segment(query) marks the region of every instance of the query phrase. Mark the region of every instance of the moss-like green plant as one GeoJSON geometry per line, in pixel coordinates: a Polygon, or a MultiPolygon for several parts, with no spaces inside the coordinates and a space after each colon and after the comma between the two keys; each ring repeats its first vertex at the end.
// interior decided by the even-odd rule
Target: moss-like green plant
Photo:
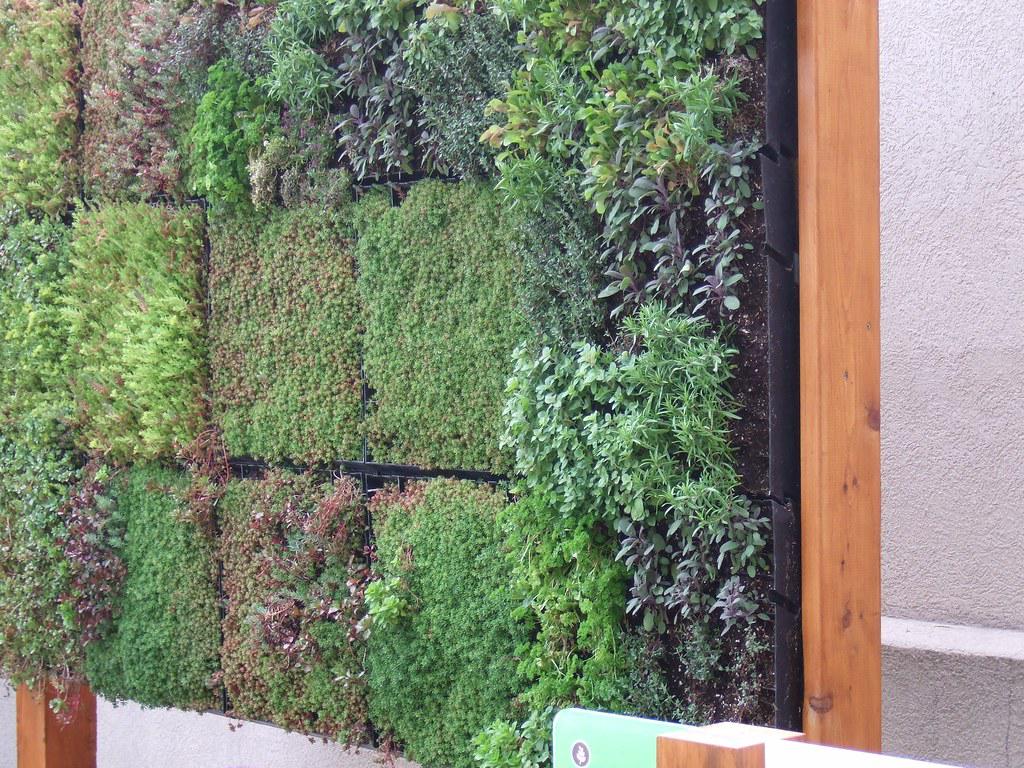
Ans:
{"type": "Polygon", "coordinates": [[[432,181],[417,184],[400,207],[382,211],[373,197],[363,204],[379,215],[368,217],[358,243],[359,286],[368,310],[364,368],[373,396],[368,428],[374,459],[436,467],[489,469],[500,473],[508,468],[508,460],[498,447],[503,393],[512,350],[528,331],[517,300],[522,268],[508,246],[509,220],[495,193],[483,185],[471,183],[447,184],[432,181]]]}
{"type": "Polygon", "coordinates": [[[231,454],[276,460],[285,458],[313,462],[360,458],[361,393],[360,361],[361,311],[355,284],[352,250],[352,230],[345,211],[324,213],[310,207],[291,211],[276,210],[268,214],[216,212],[211,229],[211,338],[214,410],[231,454]]]}
{"type": "Polygon", "coordinates": [[[222,659],[225,683],[235,716],[272,721],[285,727],[356,743],[366,736],[365,647],[356,625],[362,612],[362,590],[367,568],[363,553],[365,520],[360,491],[353,481],[344,477],[333,484],[308,476],[272,471],[264,479],[240,481],[230,484],[220,505],[222,535],[221,544],[227,612],[223,625],[222,659]]]}
{"type": "Polygon", "coordinates": [[[380,598],[397,597],[403,605],[382,627],[375,622],[370,628],[369,674],[372,718],[380,729],[403,744],[408,756],[429,768],[472,768],[471,738],[484,726],[510,713],[515,681],[515,649],[525,636],[511,616],[516,600],[507,588],[509,573],[497,518],[505,504],[503,492],[446,479],[415,486],[403,494],[393,491],[377,494],[373,503],[378,558],[374,574],[391,585],[380,598]]]}
{"type": "Polygon", "coordinates": [[[86,673],[92,688],[109,700],[134,700],[148,706],[205,709],[216,703],[211,680],[218,667],[219,619],[215,586],[216,570],[213,542],[183,518],[187,506],[184,500],[189,478],[177,472],[152,465],[139,465],[117,478],[113,493],[125,532],[120,553],[128,573],[122,590],[115,603],[118,617],[109,636],[87,648],[86,673]]]}
{"type": "Polygon", "coordinates": [[[0,196],[7,202],[53,214],[62,212],[77,190],[78,166],[74,153],[78,135],[78,106],[75,90],[78,50],[76,38],[76,3],[65,0],[3,0],[0,4],[0,196]]]}
{"type": "Polygon", "coordinates": [[[69,338],[69,367],[77,414],[77,442],[82,449],[118,461],[164,456],[191,441],[202,426],[204,409],[205,347],[199,270],[202,253],[202,217],[199,209],[176,210],[139,204],[119,204],[79,214],[74,224],[72,269],[64,299],[69,338]]]}

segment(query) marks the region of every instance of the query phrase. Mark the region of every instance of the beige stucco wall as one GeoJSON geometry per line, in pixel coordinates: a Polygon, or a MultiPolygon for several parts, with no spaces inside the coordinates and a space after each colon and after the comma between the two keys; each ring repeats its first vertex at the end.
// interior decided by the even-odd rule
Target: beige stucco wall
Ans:
{"type": "Polygon", "coordinates": [[[880,0],[882,185],[883,613],[890,618],[885,631],[885,749],[975,765],[1011,768],[1024,767],[1024,660],[1009,657],[1004,649],[1024,644],[1024,191],[1024,4],[1002,0],[880,0]],[[943,624],[959,625],[956,642],[927,649],[927,638],[943,634],[943,624]],[[993,636],[986,628],[1008,630],[993,636]]]}

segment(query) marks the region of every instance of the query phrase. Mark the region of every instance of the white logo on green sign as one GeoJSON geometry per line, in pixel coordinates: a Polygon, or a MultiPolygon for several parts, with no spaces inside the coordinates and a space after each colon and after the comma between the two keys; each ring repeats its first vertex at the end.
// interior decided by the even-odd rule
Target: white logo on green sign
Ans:
{"type": "Polygon", "coordinates": [[[580,768],[585,768],[589,765],[590,759],[590,750],[586,743],[582,741],[578,741],[573,745],[572,752],[572,757],[574,764],[580,768]]]}

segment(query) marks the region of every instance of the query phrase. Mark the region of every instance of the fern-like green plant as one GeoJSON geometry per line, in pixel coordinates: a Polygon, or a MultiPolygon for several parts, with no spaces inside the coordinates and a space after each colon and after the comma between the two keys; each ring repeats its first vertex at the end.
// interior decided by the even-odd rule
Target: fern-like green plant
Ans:
{"type": "Polygon", "coordinates": [[[200,262],[202,254],[202,215],[198,209],[177,210],[142,204],[120,204],[78,214],[74,223],[72,268],[63,302],[69,337],[69,365],[76,410],[76,441],[81,449],[121,462],[165,456],[192,441],[204,420],[205,356],[204,313],[200,290],[200,262]]]}
{"type": "Polygon", "coordinates": [[[0,5],[0,197],[6,202],[52,214],[62,213],[78,189],[78,165],[75,153],[78,136],[78,107],[74,80],[78,59],[78,46],[76,38],[77,4],[66,0],[1,0],[0,5]]]}

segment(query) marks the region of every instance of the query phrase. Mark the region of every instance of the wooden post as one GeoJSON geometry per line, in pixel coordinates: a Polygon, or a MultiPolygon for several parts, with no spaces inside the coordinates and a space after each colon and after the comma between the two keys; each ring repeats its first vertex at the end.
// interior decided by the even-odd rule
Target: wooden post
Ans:
{"type": "Polygon", "coordinates": [[[50,710],[49,701],[54,695],[54,690],[48,684],[45,691],[32,690],[23,685],[18,688],[16,705],[17,715],[17,768],[96,768],[96,700],[90,689],[82,684],[71,691],[71,718],[67,723],[50,710]]]}
{"type": "Polygon", "coordinates": [[[802,600],[804,651],[804,727],[809,741],[856,749],[881,750],[880,554],[879,129],[878,0],[798,0],[798,48],[801,366],[802,600]]]}

